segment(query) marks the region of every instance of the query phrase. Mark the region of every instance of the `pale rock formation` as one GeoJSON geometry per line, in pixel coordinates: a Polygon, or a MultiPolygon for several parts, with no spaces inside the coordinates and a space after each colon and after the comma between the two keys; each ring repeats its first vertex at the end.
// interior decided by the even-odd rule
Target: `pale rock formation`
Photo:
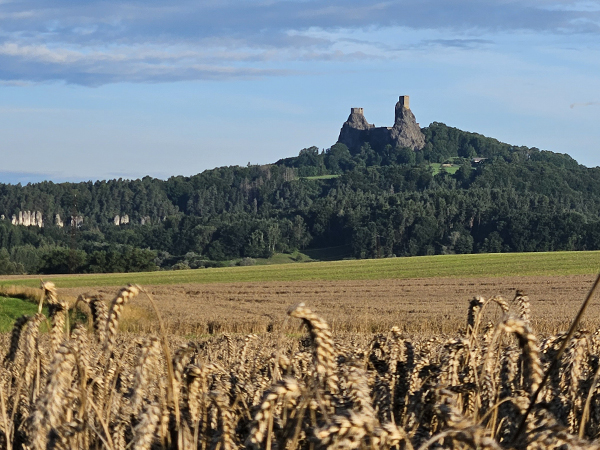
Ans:
{"type": "Polygon", "coordinates": [[[121,216],[117,215],[115,216],[113,220],[115,226],[118,226],[128,224],[130,221],[129,216],[126,214],[121,216]]]}
{"type": "Polygon", "coordinates": [[[41,211],[21,211],[16,215],[12,215],[11,223],[14,225],[31,226],[43,227],[43,217],[41,211]]]}
{"type": "Polygon", "coordinates": [[[72,216],[71,219],[71,226],[81,227],[83,223],[84,219],[83,216],[72,216]]]}

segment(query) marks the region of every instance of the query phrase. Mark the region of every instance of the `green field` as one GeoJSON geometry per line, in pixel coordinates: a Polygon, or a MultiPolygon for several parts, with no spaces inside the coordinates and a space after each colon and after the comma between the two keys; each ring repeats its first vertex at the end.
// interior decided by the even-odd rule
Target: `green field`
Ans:
{"type": "MultiPolygon", "coordinates": [[[[452,166],[448,167],[443,167],[443,168],[447,173],[451,174],[455,174],[461,166],[454,164],[452,166]]],[[[440,163],[431,163],[430,165],[433,169],[434,176],[435,175],[442,171],[442,164],[440,163]]]]}
{"type": "MultiPolygon", "coordinates": [[[[251,282],[274,281],[339,280],[392,279],[447,277],[484,277],[595,274],[600,270],[600,251],[585,252],[510,253],[492,254],[451,255],[340,261],[302,263],[173,271],[134,273],[44,276],[44,280],[54,281],[58,287],[117,286],[133,283],[145,285],[156,284],[251,282]]],[[[24,285],[34,287],[39,287],[39,277],[13,277],[0,278],[0,285],[24,285]]]]}
{"type": "MultiPolygon", "coordinates": [[[[38,310],[38,306],[30,302],[15,298],[0,297],[0,332],[6,332],[10,331],[16,319],[25,314],[32,315],[36,314],[38,310]]],[[[44,330],[46,329],[46,324],[43,324],[44,330]]]]}
{"type": "Polygon", "coordinates": [[[284,253],[277,253],[273,254],[270,258],[254,258],[256,265],[269,265],[288,264],[297,263],[301,261],[307,262],[312,259],[304,253],[297,252],[292,254],[284,253]]]}

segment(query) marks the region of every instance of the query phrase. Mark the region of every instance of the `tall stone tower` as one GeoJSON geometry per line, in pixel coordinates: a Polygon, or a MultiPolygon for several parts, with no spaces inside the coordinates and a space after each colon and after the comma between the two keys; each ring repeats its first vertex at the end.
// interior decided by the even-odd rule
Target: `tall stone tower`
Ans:
{"type": "Polygon", "coordinates": [[[409,102],[409,96],[400,96],[399,99],[399,104],[405,108],[408,109],[410,109],[409,102]]]}
{"type": "Polygon", "coordinates": [[[389,136],[392,147],[407,147],[416,150],[422,149],[425,145],[425,138],[418,124],[414,115],[409,107],[409,96],[400,96],[398,102],[395,107],[395,121],[394,125],[390,130],[389,136]]]}

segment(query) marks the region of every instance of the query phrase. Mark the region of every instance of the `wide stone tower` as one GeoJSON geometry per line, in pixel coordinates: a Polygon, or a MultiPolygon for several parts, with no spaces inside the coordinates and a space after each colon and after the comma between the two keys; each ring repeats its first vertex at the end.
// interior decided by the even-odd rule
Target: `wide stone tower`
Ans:
{"type": "Polygon", "coordinates": [[[363,114],[363,108],[351,108],[351,112],[349,118],[342,126],[338,140],[338,142],[346,145],[352,153],[358,152],[363,144],[367,142],[375,149],[381,149],[388,145],[395,147],[406,147],[415,150],[419,150],[423,148],[425,144],[425,139],[422,133],[414,115],[409,107],[409,96],[400,96],[395,108],[395,121],[393,127],[376,127],[372,124],[368,123],[363,114]]]}

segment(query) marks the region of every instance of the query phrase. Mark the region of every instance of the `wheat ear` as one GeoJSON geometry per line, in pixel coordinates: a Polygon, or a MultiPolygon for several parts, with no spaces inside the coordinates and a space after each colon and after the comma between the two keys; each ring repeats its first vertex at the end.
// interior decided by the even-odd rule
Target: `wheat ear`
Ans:
{"type": "Polygon", "coordinates": [[[313,344],[316,373],[318,378],[331,393],[337,393],[339,380],[336,372],[337,366],[335,356],[336,356],[333,338],[329,326],[324,320],[314,313],[301,302],[287,311],[289,316],[302,319],[309,330],[313,344]]]}
{"type": "Polygon", "coordinates": [[[120,317],[125,304],[130,300],[139,294],[140,290],[139,286],[133,285],[129,285],[128,287],[122,288],[112,302],[107,316],[106,329],[106,335],[104,347],[105,352],[109,353],[112,351],[115,341],[120,317]]]}
{"type": "Polygon", "coordinates": [[[269,423],[273,421],[273,410],[278,400],[285,397],[288,403],[293,405],[297,397],[301,394],[301,390],[300,386],[296,380],[290,377],[286,377],[278,382],[265,392],[261,401],[259,410],[254,417],[254,421],[246,445],[253,448],[261,448],[269,427],[269,423]]]}
{"type": "Polygon", "coordinates": [[[135,450],[148,450],[150,449],[155,438],[155,433],[161,417],[161,411],[159,405],[152,403],[147,405],[141,415],[138,423],[133,430],[133,435],[132,448],[135,450]]]}

